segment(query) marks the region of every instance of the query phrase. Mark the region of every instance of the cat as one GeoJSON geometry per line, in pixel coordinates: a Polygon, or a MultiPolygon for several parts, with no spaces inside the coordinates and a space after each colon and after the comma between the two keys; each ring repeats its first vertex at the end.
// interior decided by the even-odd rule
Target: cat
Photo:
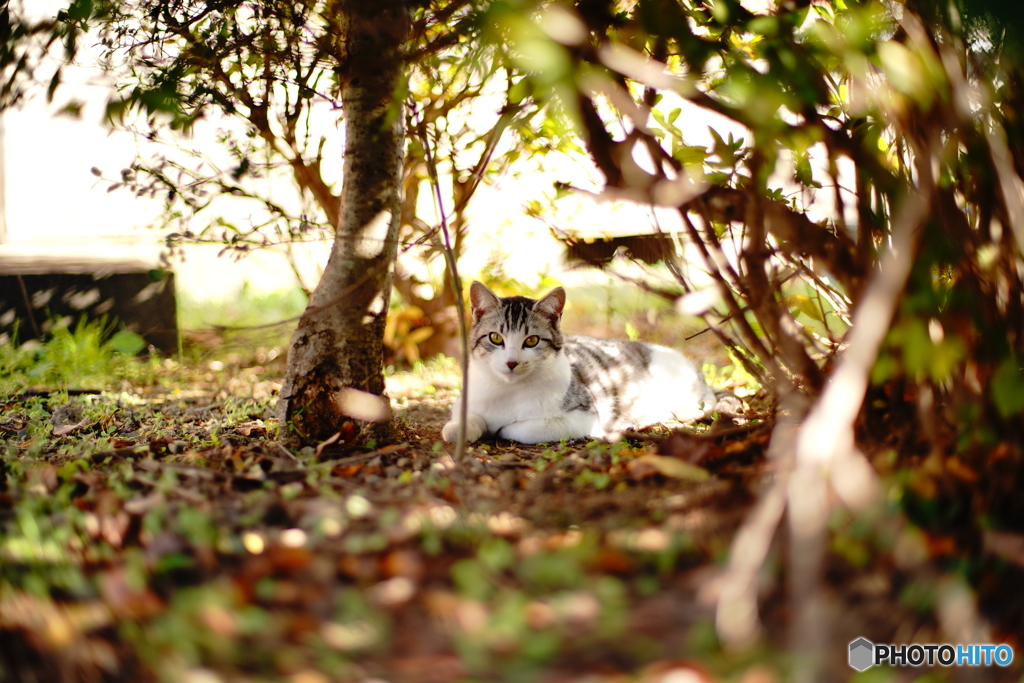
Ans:
{"type": "Polygon", "coordinates": [[[587,437],[606,438],[620,431],[672,420],[690,421],[711,415],[716,399],[696,365],[676,350],[642,342],[598,339],[584,336],[562,336],[560,324],[566,298],[565,291],[559,286],[538,300],[520,296],[500,298],[479,282],[473,282],[470,291],[472,321],[469,336],[469,390],[456,401],[450,421],[442,428],[442,439],[451,442],[457,439],[461,401],[468,401],[466,436],[470,443],[486,435],[531,444],[587,437]]]}

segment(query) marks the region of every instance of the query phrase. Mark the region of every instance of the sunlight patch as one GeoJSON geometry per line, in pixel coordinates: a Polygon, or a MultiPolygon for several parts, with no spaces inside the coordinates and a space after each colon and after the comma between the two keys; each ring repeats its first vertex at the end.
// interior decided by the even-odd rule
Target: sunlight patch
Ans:
{"type": "Polygon", "coordinates": [[[367,259],[378,257],[384,250],[385,244],[392,219],[392,213],[386,210],[378,213],[363,229],[360,236],[355,245],[355,254],[358,258],[367,259]]]}
{"type": "Polygon", "coordinates": [[[359,519],[369,514],[372,510],[372,503],[366,498],[358,494],[350,496],[346,501],[345,506],[347,512],[352,518],[359,519]]]}
{"type": "Polygon", "coordinates": [[[290,528],[282,532],[280,538],[282,545],[291,548],[298,548],[302,547],[306,544],[307,538],[306,532],[298,528],[290,528]]]}
{"type": "Polygon", "coordinates": [[[354,419],[366,422],[385,422],[391,418],[391,409],[388,400],[380,396],[351,388],[345,388],[337,393],[336,400],[339,410],[345,415],[354,419]]]}
{"type": "Polygon", "coordinates": [[[504,511],[496,515],[489,516],[487,519],[487,526],[490,531],[498,535],[512,535],[520,532],[525,529],[526,523],[522,517],[517,517],[506,511],[504,511]]]}
{"type": "Polygon", "coordinates": [[[431,507],[428,512],[428,516],[431,522],[436,528],[443,529],[452,525],[458,519],[458,514],[452,506],[445,505],[431,507]]]}
{"type": "Polygon", "coordinates": [[[409,578],[402,576],[397,576],[378,583],[369,590],[370,598],[376,603],[385,607],[397,606],[408,602],[413,596],[415,592],[415,585],[409,578]]]}
{"type": "Polygon", "coordinates": [[[321,628],[321,635],[325,643],[334,649],[345,651],[364,649],[376,643],[378,639],[378,630],[371,624],[365,621],[357,621],[349,624],[327,623],[321,628]]]}
{"type": "Polygon", "coordinates": [[[262,553],[265,547],[265,543],[264,540],[260,534],[253,532],[246,532],[242,537],[242,541],[243,545],[247,551],[254,555],[258,555],[262,553]]]}

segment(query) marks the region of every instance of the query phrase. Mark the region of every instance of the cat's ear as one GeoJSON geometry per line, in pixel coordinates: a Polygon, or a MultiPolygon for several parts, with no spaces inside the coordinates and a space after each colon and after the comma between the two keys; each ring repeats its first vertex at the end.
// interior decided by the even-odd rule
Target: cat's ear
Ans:
{"type": "Polygon", "coordinates": [[[478,321],[483,315],[489,311],[497,309],[501,305],[498,297],[479,281],[474,281],[471,286],[470,291],[470,299],[474,321],[478,321]]]}
{"type": "Polygon", "coordinates": [[[553,321],[558,321],[562,314],[566,298],[565,292],[563,288],[557,287],[542,298],[534,305],[533,310],[553,321]]]}

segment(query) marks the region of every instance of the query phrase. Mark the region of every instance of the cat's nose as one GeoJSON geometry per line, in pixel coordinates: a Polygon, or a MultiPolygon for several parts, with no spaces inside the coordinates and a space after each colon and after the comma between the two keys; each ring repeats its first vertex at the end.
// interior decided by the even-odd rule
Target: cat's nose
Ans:
{"type": "Polygon", "coordinates": [[[509,361],[505,363],[508,367],[510,371],[512,371],[517,367],[519,363],[514,361],[509,361]]]}

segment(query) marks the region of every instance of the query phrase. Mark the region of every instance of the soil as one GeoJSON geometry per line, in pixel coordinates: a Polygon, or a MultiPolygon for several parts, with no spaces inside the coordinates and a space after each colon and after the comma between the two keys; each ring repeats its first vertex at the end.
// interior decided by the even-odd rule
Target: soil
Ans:
{"type": "MultiPolygon", "coordinates": [[[[412,683],[482,680],[535,681],[721,681],[848,680],[847,644],[861,635],[875,642],[934,642],[949,624],[942,615],[963,602],[964,586],[944,572],[949,563],[921,532],[907,533],[902,517],[880,514],[872,521],[836,513],[817,583],[793,585],[786,527],[778,529],[758,576],[758,638],[742,647],[726,647],[716,638],[715,609],[737,534],[777,471],[766,455],[772,432],[771,407],[755,397],[732,421],[631,432],[614,444],[586,440],[535,446],[493,440],[472,444],[459,464],[439,437],[459,380],[451,370],[427,369],[388,380],[398,427],[391,443],[366,444],[342,424],[336,439],[297,453],[273,441],[273,384],[232,372],[186,391],[165,386],[81,396],[44,392],[8,399],[0,423],[6,450],[1,480],[0,671],[4,680],[381,681],[412,683]],[[809,631],[793,615],[807,595],[820,607],[810,649],[797,639],[809,631]]],[[[987,680],[1016,680],[1020,666],[984,670],[987,680]]],[[[924,671],[903,668],[873,680],[908,681],[924,671]]],[[[1017,642],[1004,621],[986,636],[997,642],[1017,642]]],[[[933,667],[936,680],[968,680],[963,671],[933,667]]],[[[986,624],[976,611],[956,624],[986,624]]]]}

